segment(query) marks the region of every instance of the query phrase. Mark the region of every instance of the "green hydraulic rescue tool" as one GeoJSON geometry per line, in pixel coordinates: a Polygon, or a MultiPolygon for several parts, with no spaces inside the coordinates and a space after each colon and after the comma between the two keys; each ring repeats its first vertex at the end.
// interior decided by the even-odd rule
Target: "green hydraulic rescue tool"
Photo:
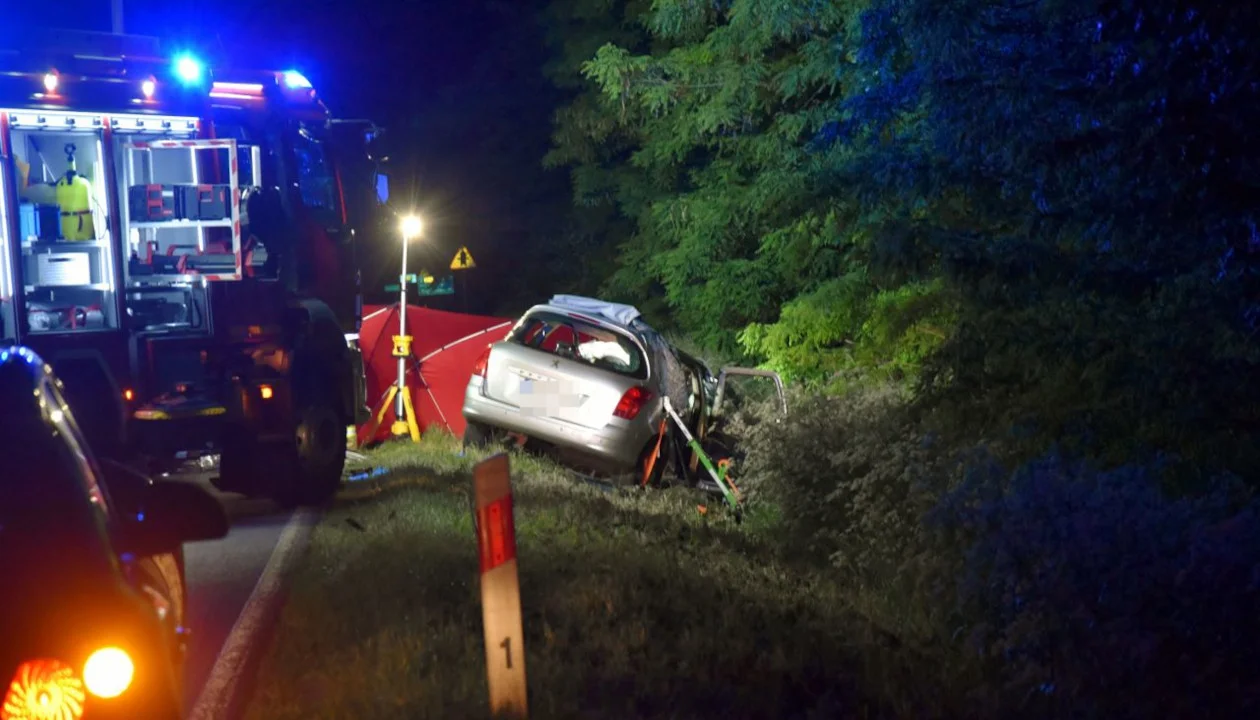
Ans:
{"type": "Polygon", "coordinates": [[[688,446],[696,455],[720,489],[729,507],[738,515],[740,511],[740,503],[741,499],[738,491],[727,477],[728,466],[721,462],[717,468],[707,454],[702,450],[700,442],[694,438],[684,423],[674,410],[669,398],[665,396],[663,403],[665,410],[686,438],[688,446]]]}

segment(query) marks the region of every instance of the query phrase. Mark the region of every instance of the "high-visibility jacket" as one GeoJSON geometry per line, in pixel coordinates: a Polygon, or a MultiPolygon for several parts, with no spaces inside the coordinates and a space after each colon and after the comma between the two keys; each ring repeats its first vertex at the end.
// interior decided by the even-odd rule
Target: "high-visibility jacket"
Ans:
{"type": "Polygon", "coordinates": [[[91,206],[91,183],[79,173],[70,172],[57,181],[55,190],[58,204],[60,208],[60,222],[62,238],[67,241],[83,241],[95,239],[95,234],[91,206]]]}

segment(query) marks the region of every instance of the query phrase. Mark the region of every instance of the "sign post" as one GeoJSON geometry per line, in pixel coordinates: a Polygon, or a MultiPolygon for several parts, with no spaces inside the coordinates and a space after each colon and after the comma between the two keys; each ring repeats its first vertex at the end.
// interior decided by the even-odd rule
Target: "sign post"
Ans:
{"type": "Polygon", "coordinates": [[[507,454],[499,453],[477,464],[474,469],[475,523],[479,547],[485,652],[491,710],[495,715],[522,720],[527,717],[526,671],[509,461],[507,454]]]}
{"type": "MultiPolygon", "coordinates": [[[[469,270],[475,268],[476,264],[471,254],[466,246],[461,246],[450,263],[450,269],[454,271],[469,270]]],[[[467,279],[466,277],[461,281],[462,289],[460,293],[458,293],[461,297],[461,307],[466,313],[467,309],[467,279]]]]}

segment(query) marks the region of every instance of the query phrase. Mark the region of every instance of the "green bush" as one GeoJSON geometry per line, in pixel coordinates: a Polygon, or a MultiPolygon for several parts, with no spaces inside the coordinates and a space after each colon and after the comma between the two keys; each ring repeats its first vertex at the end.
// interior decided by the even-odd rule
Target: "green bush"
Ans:
{"type": "Polygon", "coordinates": [[[784,543],[795,552],[808,554],[843,574],[854,590],[854,599],[878,625],[906,638],[927,639],[940,624],[932,604],[924,600],[929,588],[922,583],[933,575],[922,564],[931,560],[921,519],[935,504],[948,474],[949,454],[920,432],[903,390],[898,386],[865,384],[842,396],[815,396],[793,393],[789,400],[791,414],[784,422],[747,424],[739,430],[744,437],[746,458],[741,474],[743,486],[756,501],[772,503],[780,510],[784,543]]]}
{"type": "Polygon", "coordinates": [[[1060,718],[1254,717],[1260,705],[1260,684],[1252,671],[1260,661],[1260,623],[1254,611],[1260,592],[1260,504],[1236,484],[1219,480],[1208,494],[1172,499],[1160,491],[1158,463],[1134,464],[1105,473],[1046,451],[1032,461],[1003,462],[998,452],[980,446],[958,447],[942,441],[897,388],[867,385],[841,397],[793,397],[791,417],[782,422],[748,423],[743,482],[756,501],[778,506],[784,551],[807,557],[837,574],[847,589],[848,601],[878,628],[896,638],[903,662],[915,668],[916,691],[935,698],[938,711],[974,717],[1060,718]]]}
{"type": "Polygon", "coordinates": [[[1171,500],[1159,490],[1157,467],[1134,465],[1103,473],[1050,453],[1007,474],[994,465],[968,474],[966,482],[947,494],[926,520],[945,548],[966,548],[953,602],[958,620],[959,652],[975,657],[983,666],[985,682],[973,689],[974,705],[988,714],[1017,712],[1023,718],[1255,717],[1260,707],[1260,682],[1253,671],[1260,660],[1260,623],[1254,610],[1260,597],[1260,505],[1235,482],[1219,480],[1208,494],[1171,500]]]}

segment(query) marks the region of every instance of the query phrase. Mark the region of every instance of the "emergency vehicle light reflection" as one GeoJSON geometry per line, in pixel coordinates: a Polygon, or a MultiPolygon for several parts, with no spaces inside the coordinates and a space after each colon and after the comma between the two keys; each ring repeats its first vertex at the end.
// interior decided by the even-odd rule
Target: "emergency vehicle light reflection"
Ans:
{"type": "Polygon", "coordinates": [[[70,667],[55,660],[45,659],[24,662],[17,670],[6,693],[0,712],[0,720],[40,720],[44,718],[55,718],[67,720],[77,720],[83,717],[86,696],[83,682],[78,678],[70,667]]]}

